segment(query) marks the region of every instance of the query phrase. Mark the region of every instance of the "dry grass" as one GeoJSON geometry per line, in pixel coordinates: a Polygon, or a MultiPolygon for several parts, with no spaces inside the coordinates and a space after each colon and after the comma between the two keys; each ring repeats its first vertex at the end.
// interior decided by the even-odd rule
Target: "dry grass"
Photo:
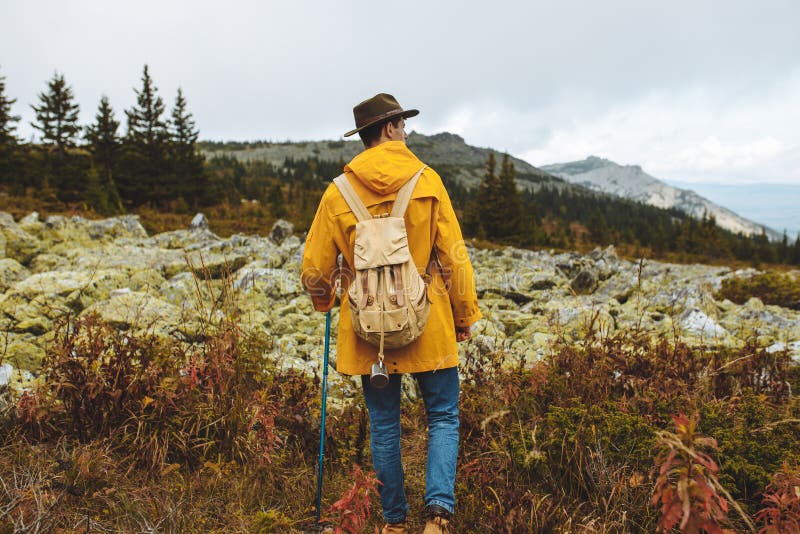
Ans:
{"type": "MultiPolygon", "coordinates": [[[[681,409],[700,414],[704,433],[718,440],[719,483],[751,518],[762,506],[760,495],[743,495],[744,486],[761,482],[740,477],[758,467],[770,474],[800,463],[798,403],[780,384],[787,381],[797,388],[798,374],[779,356],[756,351],[723,353],[634,339],[613,338],[559,347],[547,361],[510,368],[503,365],[504,353],[481,354],[474,347],[463,366],[462,439],[457,487],[457,528],[463,532],[654,532],[659,519],[658,509],[649,504],[653,494],[658,436],[671,426],[671,414],[681,409]],[[768,369],[775,381],[753,381],[768,369]],[[754,415],[754,400],[762,410],[754,415]]],[[[248,359],[259,350],[225,328],[209,334],[206,359],[201,361],[171,347],[168,352],[175,365],[159,367],[159,379],[148,386],[136,370],[111,365],[115,376],[133,372],[135,387],[126,386],[129,395],[116,412],[100,401],[101,410],[93,412],[68,410],[70,392],[53,368],[81,363],[49,357],[49,380],[34,409],[18,409],[3,421],[4,438],[0,450],[0,531],[101,531],[226,532],[304,531],[313,527],[319,400],[318,383],[298,373],[255,372],[248,359]],[[184,384],[163,389],[164,380],[184,384]]],[[[370,466],[365,411],[358,398],[329,409],[323,503],[329,517],[344,517],[331,506],[353,488],[353,465],[370,466]]],[[[421,401],[407,401],[401,423],[412,529],[420,529],[426,446],[424,408],[421,401]]],[[[376,496],[368,492],[360,494],[372,507],[357,509],[367,532],[381,524],[376,496]]],[[[94,338],[74,324],[72,341],[56,346],[84,354],[94,338]],[[82,335],[87,344],[76,346],[75,339],[82,335]]],[[[137,341],[140,353],[165,351],[168,347],[137,341]]],[[[726,518],[728,528],[746,528],[746,523],[735,515],[726,518]]],[[[98,375],[90,379],[96,398],[106,382],[98,375]]],[[[105,340],[115,335],[96,325],[105,340]]],[[[109,363],[115,354],[101,352],[109,363]]]]}

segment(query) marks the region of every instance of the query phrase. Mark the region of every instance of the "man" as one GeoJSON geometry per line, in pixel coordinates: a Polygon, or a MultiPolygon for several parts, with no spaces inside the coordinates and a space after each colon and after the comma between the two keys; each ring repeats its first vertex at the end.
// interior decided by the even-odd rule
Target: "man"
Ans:
{"type": "MultiPolygon", "coordinates": [[[[420,337],[409,345],[385,351],[385,364],[389,373],[389,383],[383,388],[375,387],[368,378],[376,358],[376,347],[357,337],[352,326],[348,298],[342,298],[338,330],[337,371],[349,375],[360,375],[370,422],[370,442],[374,467],[381,485],[379,489],[385,522],[384,533],[406,533],[407,506],[400,446],[400,390],[402,373],[411,373],[419,384],[426,408],[429,437],[426,471],[425,517],[427,534],[446,532],[455,507],[454,489],[458,442],[458,342],[469,339],[471,325],[480,318],[472,268],[452,205],[439,175],[426,166],[415,187],[404,218],[410,251],[417,269],[429,277],[428,294],[431,306],[427,323],[420,337]]],[[[378,216],[390,213],[398,189],[421,169],[424,164],[406,147],[405,119],[419,114],[418,110],[404,110],[390,94],[381,93],[354,107],[355,129],[343,135],[359,134],[366,148],[344,168],[346,178],[370,213],[378,216]]],[[[302,282],[311,295],[316,311],[329,311],[334,304],[337,275],[341,274],[343,295],[352,280],[356,218],[336,186],[332,183],[324,193],[308,235],[303,260],[302,282]],[[342,258],[341,271],[336,260],[340,254],[342,258]]]]}

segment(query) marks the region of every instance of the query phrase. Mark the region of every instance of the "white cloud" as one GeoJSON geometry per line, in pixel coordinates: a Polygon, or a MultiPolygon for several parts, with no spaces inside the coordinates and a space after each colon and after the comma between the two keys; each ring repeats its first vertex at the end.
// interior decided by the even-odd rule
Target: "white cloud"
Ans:
{"type": "Polygon", "coordinates": [[[592,115],[575,116],[559,125],[559,110],[567,107],[564,102],[552,109],[528,114],[529,120],[554,120],[553,132],[543,142],[518,150],[517,154],[533,164],[538,165],[582,159],[590,155],[605,157],[622,164],[641,164],[647,172],[661,178],[686,181],[725,182],[754,182],[767,179],[775,183],[800,183],[797,154],[800,147],[800,76],[800,71],[772,85],[767,91],[746,97],[735,96],[727,87],[696,87],[680,91],[652,93],[638,100],[609,109],[581,110],[592,115]]]}
{"type": "Polygon", "coordinates": [[[566,0],[557,3],[510,0],[490,9],[478,0],[407,1],[397,5],[355,0],[331,3],[302,0],[284,3],[232,0],[223,9],[210,0],[116,2],[39,0],[0,2],[0,19],[10,21],[0,34],[0,48],[9,51],[0,67],[9,97],[19,99],[12,111],[22,116],[18,132],[27,139],[33,132],[31,105],[55,70],[63,73],[80,101],[82,122],[91,122],[101,94],[107,94],[120,119],[133,102],[143,63],[148,63],[160,93],[170,107],[178,86],[182,87],[204,139],[334,139],[352,126],[351,107],[360,100],[383,90],[395,94],[403,105],[422,110],[409,126],[423,133],[456,132],[471,143],[521,155],[536,165],[578,159],[593,153],[623,163],[637,163],[656,176],[678,180],[800,181],[798,146],[800,135],[800,34],[797,30],[800,2],[794,0],[703,2],[676,0],[669,2],[566,0]]]}
{"type": "Polygon", "coordinates": [[[773,137],[768,137],[745,143],[724,143],[717,137],[713,135],[708,137],[698,145],[684,148],[675,154],[675,164],[677,168],[691,168],[701,171],[719,172],[727,169],[739,171],[745,171],[755,166],[761,165],[786,151],[786,145],[773,137]]]}

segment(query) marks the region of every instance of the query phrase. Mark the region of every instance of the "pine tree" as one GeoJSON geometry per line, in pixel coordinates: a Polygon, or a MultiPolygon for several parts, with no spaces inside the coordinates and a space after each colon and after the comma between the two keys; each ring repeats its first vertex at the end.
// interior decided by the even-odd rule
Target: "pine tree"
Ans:
{"type": "Polygon", "coordinates": [[[95,119],[95,123],[86,128],[85,138],[89,144],[89,148],[93,155],[94,167],[87,179],[87,200],[99,213],[106,214],[118,213],[123,211],[122,203],[114,179],[114,172],[118,165],[120,146],[120,140],[117,134],[120,122],[115,119],[113,110],[110,105],[108,98],[104,95],[101,99],[95,119]]]}
{"type": "Polygon", "coordinates": [[[47,90],[39,94],[40,106],[31,106],[35,112],[36,121],[30,124],[41,133],[43,156],[41,162],[42,168],[37,170],[37,186],[42,190],[50,189],[60,201],[72,202],[83,198],[86,184],[86,174],[90,163],[88,157],[68,150],[75,146],[80,130],[78,123],[79,106],[76,102],[72,89],[67,84],[63,75],[56,73],[48,83],[47,90]]]}
{"type": "Polygon", "coordinates": [[[14,175],[17,168],[17,145],[18,141],[14,132],[17,127],[13,124],[20,120],[20,117],[11,113],[11,107],[16,101],[16,99],[7,98],[5,94],[5,77],[0,76],[0,184],[11,183],[14,179],[14,175]]]}
{"type": "Polygon", "coordinates": [[[497,237],[508,241],[519,242],[522,237],[523,229],[523,213],[521,200],[516,182],[516,174],[514,164],[510,160],[509,156],[506,152],[503,157],[497,183],[499,204],[497,208],[500,215],[498,220],[497,237]]]}
{"type": "Polygon", "coordinates": [[[793,245],[790,257],[790,263],[794,265],[800,265],[800,232],[799,232],[793,245]]]}
{"type": "Polygon", "coordinates": [[[14,131],[17,127],[13,124],[20,120],[20,116],[11,114],[11,107],[16,101],[16,99],[10,99],[5,96],[5,77],[0,75],[0,147],[12,147],[16,145],[18,141],[14,131]]]}
{"type": "Polygon", "coordinates": [[[195,124],[192,114],[188,112],[186,99],[183,95],[181,88],[178,88],[177,95],[172,113],[172,120],[170,124],[170,137],[176,152],[182,155],[192,155],[195,151],[195,144],[199,135],[199,131],[195,129],[195,124]]]}
{"type": "Polygon", "coordinates": [[[84,196],[86,204],[99,214],[110,214],[116,210],[112,207],[109,201],[108,194],[99,173],[97,169],[93,167],[88,171],[86,179],[86,188],[84,196]]]}
{"type": "Polygon", "coordinates": [[[771,244],[763,226],[761,232],[758,236],[752,236],[756,243],[756,253],[760,261],[766,263],[776,263],[777,259],[776,249],[771,244]]]}
{"type": "Polygon", "coordinates": [[[271,215],[276,218],[284,218],[288,213],[287,206],[282,189],[280,181],[276,180],[269,189],[267,193],[267,198],[271,215]]]}
{"type": "Polygon", "coordinates": [[[127,140],[135,145],[147,148],[152,152],[158,150],[162,151],[168,138],[167,125],[162,118],[165,108],[162,98],[157,93],[157,89],[150,76],[148,66],[144,65],[141,90],[135,90],[137,98],[137,103],[132,109],[125,112],[128,120],[127,140]]]}
{"type": "Polygon", "coordinates": [[[469,206],[465,218],[465,228],[469,234],[483,238],[487,237],[491,238],[497,237],[498,223],[498,214],[495,210],[499,204],[499,192],[500,188],[499,181],[496,171],[496,160],[493,152],[490,152],[485,165],[485,172],[469,206]]]}
{"type": "Polygon", "coordinates": [[[778,245],[777,256],[777,260],[782,263],[790,263],[790,248],[788,240],[788,236],[786,230],[784,230],[781,240],[778,245]]]}
{"type": "Polygon", "coordinates": [[[36,116],[36,122],[30,124],[36,129],[40,131],[43,143],[57,147],[58,151],[62,155],[66,153],[66,149],[75,145],[75,140],[80,131],[78,124],[79,105],[74,100],[74,95],[71,88],[66,83],[63,75],[56,73],[48,83],[47,91],[39,94],[40,106],[32,106],[36,116]]]}
{"type": "Polygon", "coordinates": [[[110,106],[107,96],[103,95],[101,99],[95,119],[95,123],[86,127],[85,138],[94,157],[95,161],[110,172],[116,162],[116,158],[120,147],[120,140],[117,134],[120,122],[115,119],[113,110],[110,106]]]}
{"type": "Polygon", "coordinates": [[[183,198],[193,204],[200,202],[209,195],[208,186],[208,180],[205,174],[202,155],[198,154],[196,144],[199,134],[192,115],[187,108],[187,103],[181,89],[179,87],[172,114],[172,119],[169,127],[172,167],[175,179],[175,195],[183,198]]]}
{"type": "Polygon", "coordinates": [[[144,65],[141,90],[135,90],[137,101],[133,108],[125,111],[127,119],[127,131],[125,139],[124,172],[118,178],[117,183],[120,193],[125,201],[137,205],[147,203],[164,202],[168,200],[168,170],[166,157],[168,136],[167,125],[162,117],[165,107],[150,76],[148,66],[144,65]]]}
{"type": "Polygon", "coordinates": [[[600,245],[607,245],[611,240],[610,233],[605,215],[599,207],[597,207],[592,211],[588,221],[589,231],[589,237],[593,243],[600,245]]]}

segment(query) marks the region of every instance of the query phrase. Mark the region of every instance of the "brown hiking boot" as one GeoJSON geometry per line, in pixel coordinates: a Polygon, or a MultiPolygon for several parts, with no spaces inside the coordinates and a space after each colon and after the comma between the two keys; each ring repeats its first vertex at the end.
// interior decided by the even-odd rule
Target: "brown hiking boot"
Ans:
{"type": "Polygon", "coordinates": [[[381,531],[381,534],[407,534],[408,531],[406,522],[399,523],[390,523],[385,525],[381,531]]]}
{"type": "Polygon", "coordinates": [[[426,521],[425,530],[424,528],[423,534],[449,534],[453,532],[450,523],[452,514],[440,506],[436,505],[428,505],[423,512],[423,517],[426,521]]]}

